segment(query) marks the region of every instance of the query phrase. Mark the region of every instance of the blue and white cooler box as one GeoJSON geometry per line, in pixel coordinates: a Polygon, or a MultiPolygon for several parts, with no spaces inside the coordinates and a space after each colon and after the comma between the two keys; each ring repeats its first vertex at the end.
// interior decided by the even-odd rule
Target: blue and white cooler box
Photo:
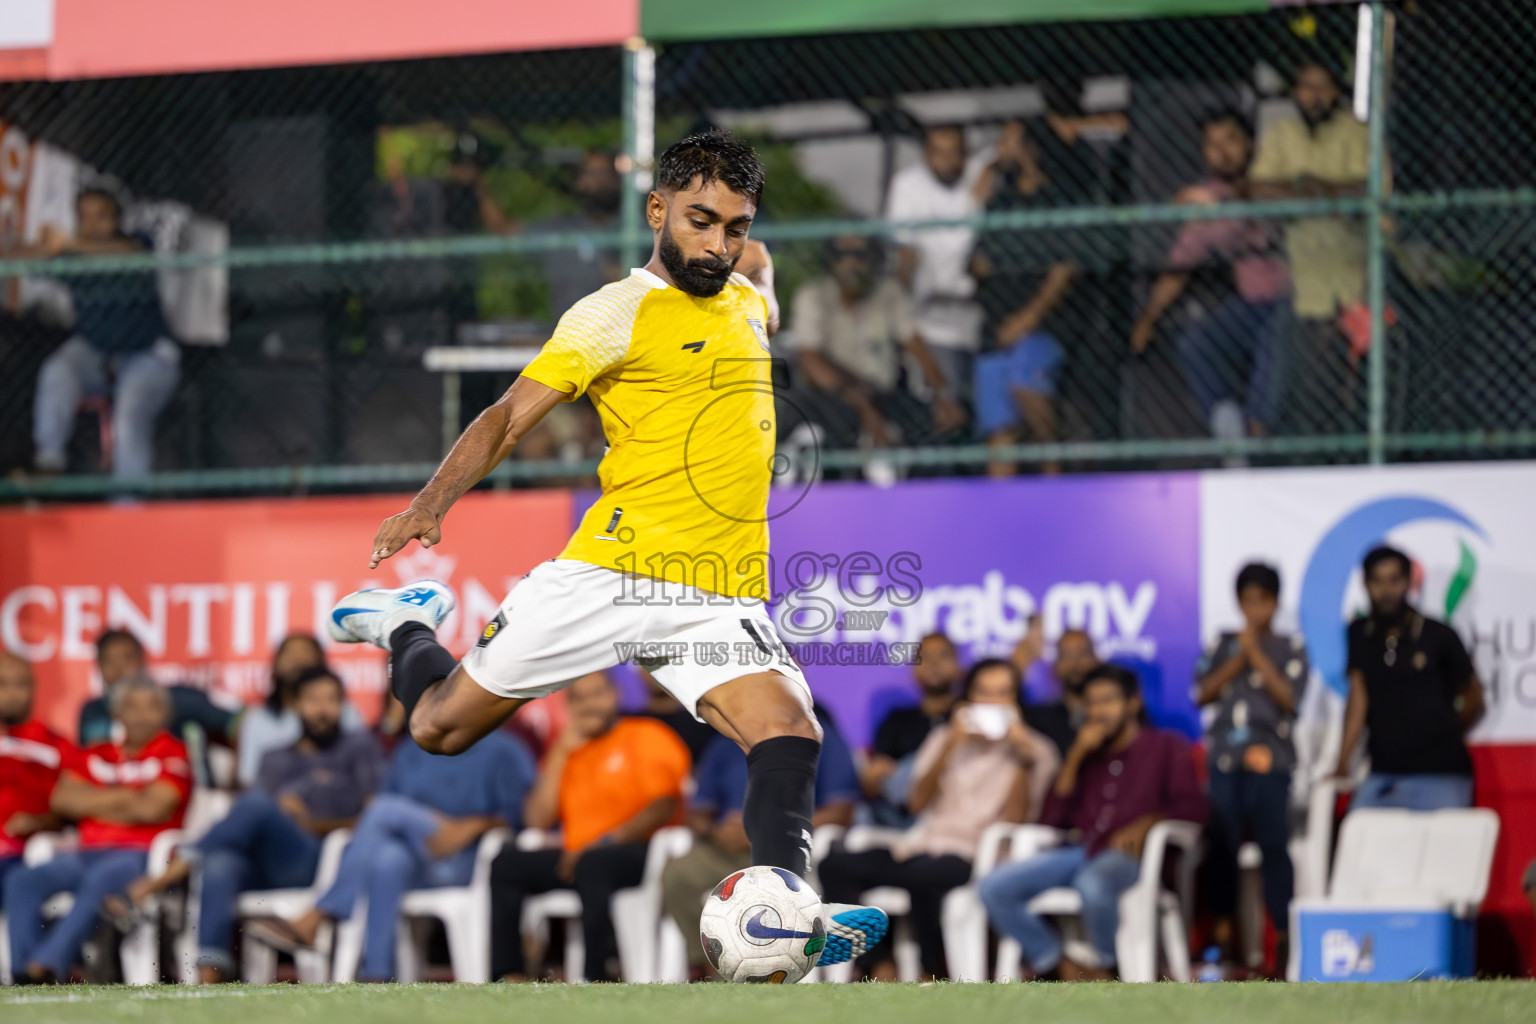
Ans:
{"type": "Polygon", "coordinates": [[[1300,981],[1343,982],[1388,982],[1469,977],[1473,974],[1476,917],[1459,917],[1443,904],[1435,907],[1331,906],[1302,909],[1298,914],[1299,924],[1300,981]]]}

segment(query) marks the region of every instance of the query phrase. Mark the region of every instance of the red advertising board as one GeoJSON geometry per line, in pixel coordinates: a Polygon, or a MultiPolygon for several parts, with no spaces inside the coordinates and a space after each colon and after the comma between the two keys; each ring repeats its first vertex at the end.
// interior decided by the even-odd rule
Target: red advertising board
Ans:
{"type": "MultiPolygon", "coordinates": [[[[145,643],[156,676],[168,681],[189,681],[233,702],[249,703],[267,693],[273,642],[290,632],[307,631],[325,637],[324,618],[336,598],[361,587],[397,586],[430,577],[452,585],[461,605],[439,633],[456,655],[468,648],[516,579],[563,547],[572,526],[572,498],[563,491],[469,494],[448,515],[441,545],[426,551],[415,545],[370,573],[367,555],[380,520],[406,507],[403,496],[212,502],[0,512],[0,646],[27,658],[37,671],[39,716],[66,735],[75,735],[78,706],[97,691],[93,639],[108,626],[130,629],[145,643]]],[[[367,645],[329,645],[329,655],[366,718],[376,716],[385,687],[385,656],[367,645]]]]}
{"type": "Polygon", "coordinates": [[[258,4],[214,3],[192,0],[2,0],[0,12],[13,3],[31,31],[7,33],[0,23],[0,78],[94,78],[463,55],[467,54],[616,45],[639,32],[638,0],[563,0],[559,3],[538,3],[531,0],[370,0],[366,2],[270,0],[258,4]]]}

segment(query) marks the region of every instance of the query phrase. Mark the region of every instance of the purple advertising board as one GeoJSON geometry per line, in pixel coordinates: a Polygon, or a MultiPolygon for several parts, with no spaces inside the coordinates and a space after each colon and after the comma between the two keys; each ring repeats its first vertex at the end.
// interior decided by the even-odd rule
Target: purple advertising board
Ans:
{"type": "MultiPolygon", "coordinates": [[[[867,745],[883,709],[915,701],[909,656],[923,635],[941,629],[956,642],[964,664],[985,656],[1008,656],[1035,614],[1041,614],[1048,648],[1066,627],[1088,628],[1102,657],[1133,667],[1141,679],[1152,720],[1195,735],[1199,722],[1189,694],[1199,652],[1198,477],[1193,473],[992,480],[911,481],[886,489],[860,483],[823,483],[804,491],[775,491],[770,504],[775,620],[781,637],[801,661],[819,702],[831,712],[851,743],[867,745]]],[[[1039,665],[1027,680],[1031,698],[1053,696],[1048,665],[1039,665]]],[[[577,495],[578,517],[596,495],[577,495]]]]}

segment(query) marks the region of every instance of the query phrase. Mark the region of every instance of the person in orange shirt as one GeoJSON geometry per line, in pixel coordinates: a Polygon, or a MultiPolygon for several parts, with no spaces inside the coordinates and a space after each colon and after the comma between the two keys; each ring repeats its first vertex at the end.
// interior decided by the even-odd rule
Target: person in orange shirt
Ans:
{"type": "Polygon", "coordinates": [[[165,732],[172,711],[169,694],[146,676],[121,680],[113,689],[110,704],[112,716],[123,728],[124,742],[98,744],[69,758],[49,801],[53,813],[78,822],[79,848],[40,865],[11,871],[4,881],[5,903],[16,980],[21,983],[47,983],[65,978],[97,923],[105,897],[124,892],[129,882],[144,873],[148,849],[159,832],[180,826],[191,794],[192,780],[185,746],[165,732]],[[42,906],[58,892],[71,892],[75,898],[72,910],[45,933],[42,906]]]}
{"type": "Polygon", "coordinates": [[[662,826],[681,823],[684,810],[682,787],[692,767],[688,750],[676,733],[655,718],[619,716],[619,692],[604,672],[581,677],[567,689],[570,722],[548,750],[539,779],[526,798],[524,820],[530,828],[561,829],[561,848],[531,850],[505,849],[491,865],[492,911],[491,960],[493,978],[526,980],[520,923],[526,898],[556,889],[573,888],[581,896],[586,978],[590,981],[610,980],[609,960],[617,954],[609,904],[614,892],[641,884],[649,837],[662,826]]]}

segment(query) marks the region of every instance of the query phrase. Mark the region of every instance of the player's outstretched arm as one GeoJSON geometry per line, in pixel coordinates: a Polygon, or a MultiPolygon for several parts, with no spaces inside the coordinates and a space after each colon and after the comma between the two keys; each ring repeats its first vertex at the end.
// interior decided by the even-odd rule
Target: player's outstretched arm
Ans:
{"type": "Polygon", "coordinates": [[[778,330],[781,322],[780,309],[774,286],[774,271],[772,259],[765,244],[759,241],[748,241],[735,269],[748,279],[765,299],[768,307],[767,332],[771,338],[778,330]]]}
{"type": "Polygon", "coordinates": [[[488,408],[467,428],[407,510],[385,520],[376,535],[371,552],[370,569],[405,547],[414,538],[427,548],[441,541],[441,524],[449,509],[460,497],[492,471],[565,395],[554,389],[526,377],[519,377],[500,400],[488,408]]]}

